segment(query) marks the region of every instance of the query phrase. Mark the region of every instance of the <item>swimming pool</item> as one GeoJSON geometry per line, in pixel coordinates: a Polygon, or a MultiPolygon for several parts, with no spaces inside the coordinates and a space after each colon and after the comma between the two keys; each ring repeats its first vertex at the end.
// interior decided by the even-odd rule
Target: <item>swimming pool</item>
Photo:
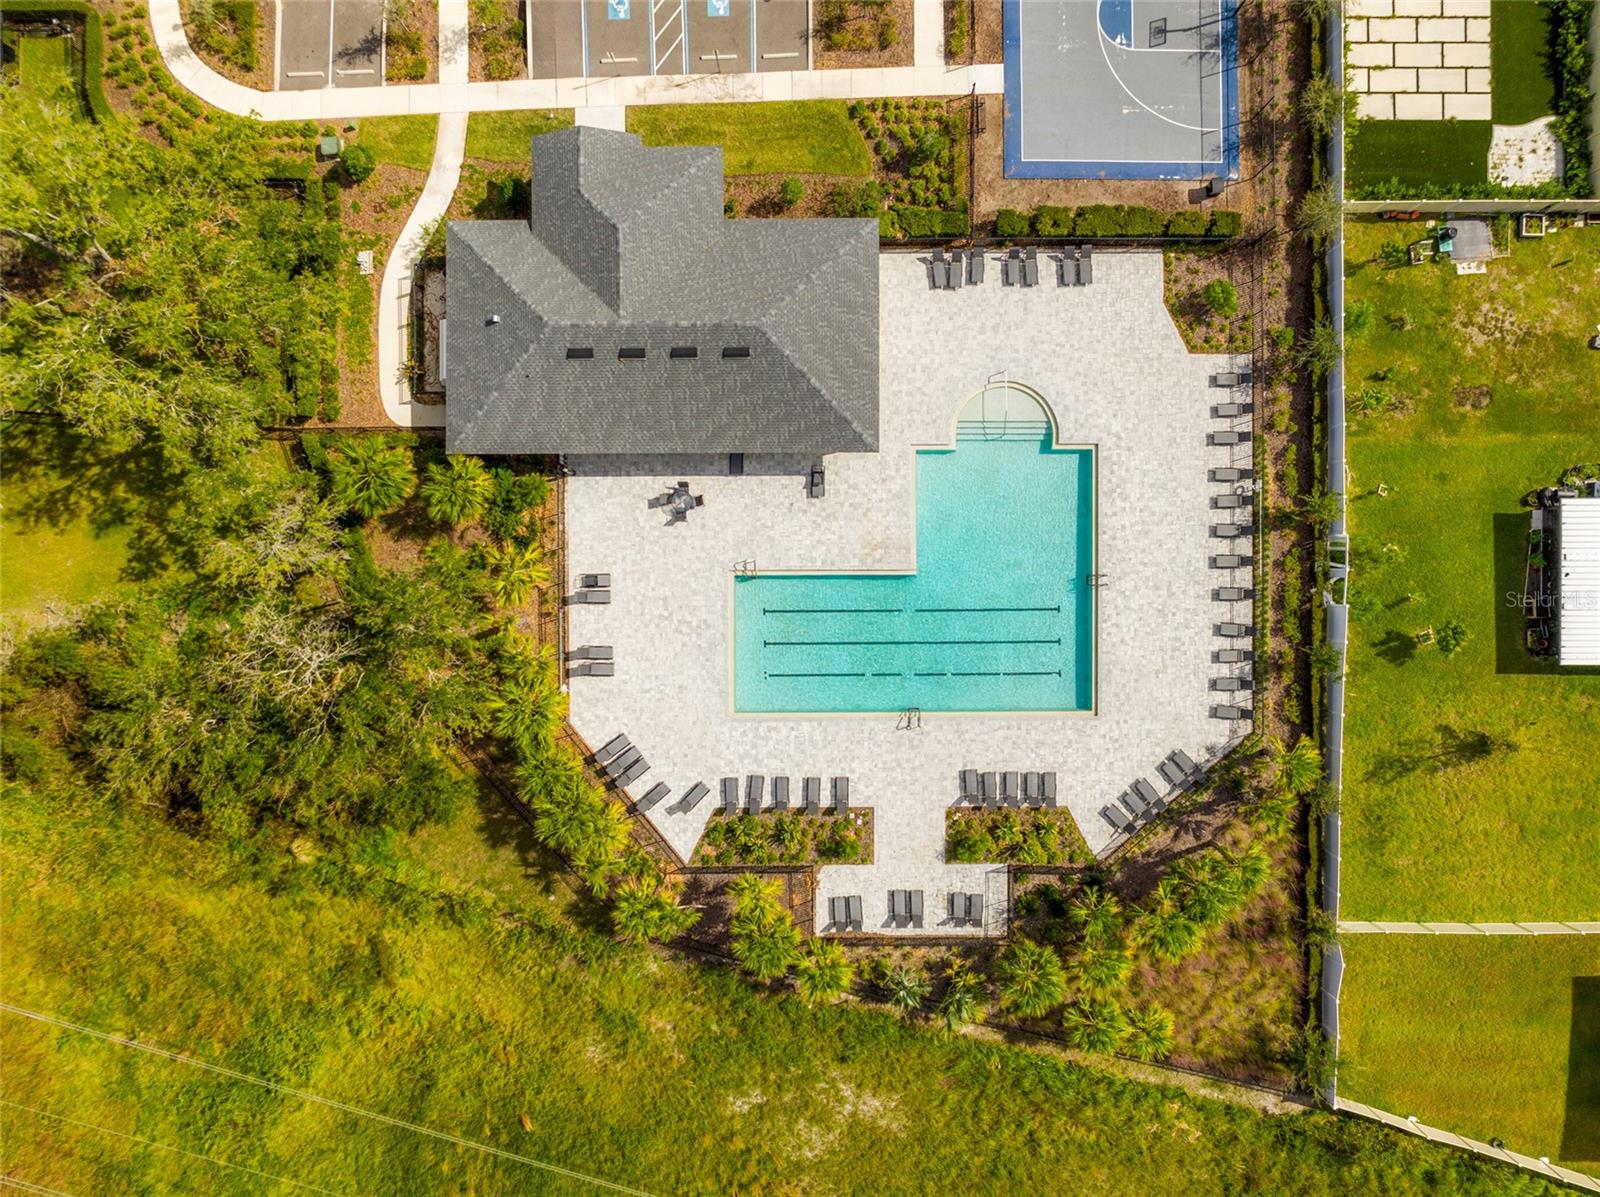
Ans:
{"type": "Polygon", "coordinates": [[[1093,598],[1087,579],[1094,570],[1094,458],[1090,448],[1052,448],[1050,434],[1019,435],[989,440],[961,434],[954,449],[918,451],[916,466],[918,573],[897,576],[767,575],[734,579],[734,707],[739,713],[949,712],[1079,711],[1093,709],[1093,598]]]}

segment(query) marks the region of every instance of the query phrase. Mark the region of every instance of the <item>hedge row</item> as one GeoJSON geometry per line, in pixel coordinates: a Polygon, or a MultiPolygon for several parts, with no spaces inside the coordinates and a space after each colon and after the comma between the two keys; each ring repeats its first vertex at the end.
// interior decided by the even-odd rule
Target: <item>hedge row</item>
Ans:
{"type": "Polygon", "coordinates": [[[1242,216],[1232,211],[1207,212],[1188,210],[1168,214],[1144,206],[1099,204],[1076,208],[1040,204],[1029,213],[1003,208],[997,213],[995,225],[997,236],[1012,238],[1027,236],[1104,238],[1121,237],[1235,237],[1242,231],[1242,216]]]}
{"type": "Polygon", "coordinates": [[[1590,84],[1595,50],[1589,42],[1595,0],[1547,0],[1550,9],[1552,73],[1557,85],[1557,117],[1552,128],[1565,148],[1564,182],[1570,194],[1583,196],[1595,194],[1590,172],[1590,121],[1594,98],[1590,84]]]}
{"type": "Polygon", "coordinates": [[[891,210],[901,234],[909,238],[939,238],[962,237],[969,235],[971,231],[970,215],[965,210],[951,211],[936,208],[896,205],[891,210]]]}
{"type": "Polygon", "coordinates": [[[98,121],[115,120],[115,114],[104,96],[102,68],[103,45],[101,16],[98,11],[84,0],[0,0],[0,14],[52,17],[81,21],[83,25],[83,75],[80,85],[93,118],[98,121]]]}

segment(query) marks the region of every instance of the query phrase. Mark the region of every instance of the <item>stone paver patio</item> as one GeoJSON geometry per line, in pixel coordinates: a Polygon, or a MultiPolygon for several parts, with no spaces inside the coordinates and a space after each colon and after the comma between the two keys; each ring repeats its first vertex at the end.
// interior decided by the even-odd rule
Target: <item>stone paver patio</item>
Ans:
{"type": "Polygon", "coordinates": [[[571,723],[593,747],[624,731],[653,766],[632,791],[666,781],[673,794],[647,816],[686,858],[715,810],[722,776],[788,775],[796,799],[802,776],[850,776],[852,805],[875,809],[874,863],[820,869],[816,906],[822,931],[831,895],[861,894],[867,931],[887,930],[888,889],[923,889],[926,934],[999,934],[1005,929],[1005,868],[944,862],[944,826],[961,768],[1057,771],[1061,799],[1097,852],[1114,838],[1098,812],[1139,776],[1161,785],[1155,766],[1176,747],[1205,762],[1245,728],[1209,718],[1208,679],[1230,668],[1211,664],[1215,620],[1250,621],[1249,605],[1212,602],[1211,587],[1251,579],[1208,568],[1209,524],[1230,518],[1209,508],[1208,466],[1250,463],[1249,450],[1208,447],[1211,402],[1240,396],[1208,387],[1208,376],[1234,360],[1187,353],[1164,307],[1159,253],[1096,254],[1095,283],[1074,289],[1055,286],[1053,262],[1042,262],[1040,287],[1003,287],[994,261],[983,286],[930,292],[922,258],[900,253],[880,258],[880,453],[828,457],[826,499],[806,499],[803,461],[747,457],[744,477],[729,477],[726,459],[569,459],[567,534],[569,570],[613,574],[611,604],[569,607],[569,645],[614,645],[615,677],[571,680],[571,723]],[[965,400],[1002,375],[1038,391],[1054,410],[1059,442],[1097,446],[1098,570],[1109,579],[1099,594],[1097,712],[1077,715],[924,716],[919,730],[897,731],[897,716],[742,716],[731,712],[730,617],[734,569],[752,560],[758,569],[907,570],[915,568],[914,447],[949,443],[965,400]],[[706,504],[672,528],[646,501],[682,477],[706,504]],[[949,891],[988,893],[986,927],[971,930],[942,925],[949,891]],[[713,790],[694,812],[680,812],[677,799],[697,780],[713,790]]]}

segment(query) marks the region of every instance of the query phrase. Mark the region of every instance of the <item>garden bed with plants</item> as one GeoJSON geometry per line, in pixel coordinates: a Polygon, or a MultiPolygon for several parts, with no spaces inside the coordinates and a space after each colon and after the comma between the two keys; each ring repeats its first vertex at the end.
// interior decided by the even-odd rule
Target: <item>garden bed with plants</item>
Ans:
{"type": "Polygon", "coordinates": [[[181,14],[190,45],[201,60],[228,79],[257,90],[272,91],[276,84],[273,74],[276,6],[263,0],[182,0],[181,14]]]}
{"type": "Polygon", "coordinates": [[[996,64],[1003,62],[1003,17],[1001,0],[944,0],[943,7],[945,39],[945,61],[951,65],[996,64]]]}
{"type": "Polygon", "coordinates": [[[946,860],[965,862],[998,862],[1043,866],[1083,866],[1094,859],[1071,813],[1065,810],[1012,809],[982,810],[951,808],[946,812],[946,860]]]}
{"type": "Polygon", "coordinates": [[[1239,255],[1186,249],[1165,251],[1164,293],[1167,307],[1190,353],[1250,353],[1254,344],[1254,320],[1252,312],[1243,310],[1235,275],[1246,266],[1239,255]]]}
{"type": "Polygon", "coordinates": [[[526,45],[526,31],[521,0],[469,0],[469,78],[476,81],[499,81],[527,78],[526,45]]]}
{"type": "Polygon", "coordinates": [[[405,3],[386,5],[385,42],[385,76],[388,83],[420,83],[437,81],[438,46],[439,30],[437,0],[409,0],[405,3]]]}
{"type": "Polygon", "coordinates": [[[788,812],[741,813],[730,817],[718,812],[711,817],[690,861],[692,865],[729,867],[746,866],[822,864],[867,864],[872,862],[874,817],[872,808],[851,808],[846,817],[788,812]]]}
{"type": "Polygon", "coordinates": [[[1028,211],[1004,208],[995,213],[995,236],[1005,239],[1027,238],[1138,239],[1180,238],[1223,239],[1237,237],[1242,229],[1242,214],[1224,209],[1206,211],[1194,209],[1168,213],[1140,205],[1116,204],[1091,204],[1078,207],[1041,204],[1028,211]]]}
{"type": "Polygon", "coordinates": [[[912,65],[914,52],[914,0],[819,0],[812,9],[815,26],[812,35],[812,61],[815,69],[875,68],[912,65]]]}

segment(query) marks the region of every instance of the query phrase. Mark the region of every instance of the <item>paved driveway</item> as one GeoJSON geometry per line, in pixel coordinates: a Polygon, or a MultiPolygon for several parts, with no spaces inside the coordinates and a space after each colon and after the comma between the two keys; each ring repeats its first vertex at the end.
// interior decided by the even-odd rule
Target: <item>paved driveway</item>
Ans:
{"type": "Polygon", "coordinates": [[[529,0],[532,79],[548,78],[733,73],[808,69],[808,0],[529,0]]]}
{"type": "Polygon", "coordinates": [[[328,87],[375,86],[382,83],[383,57],[383,8],[381,0],[290,0],[283,5],[278,84],[280,90],[304,90],[328,87]]]}

